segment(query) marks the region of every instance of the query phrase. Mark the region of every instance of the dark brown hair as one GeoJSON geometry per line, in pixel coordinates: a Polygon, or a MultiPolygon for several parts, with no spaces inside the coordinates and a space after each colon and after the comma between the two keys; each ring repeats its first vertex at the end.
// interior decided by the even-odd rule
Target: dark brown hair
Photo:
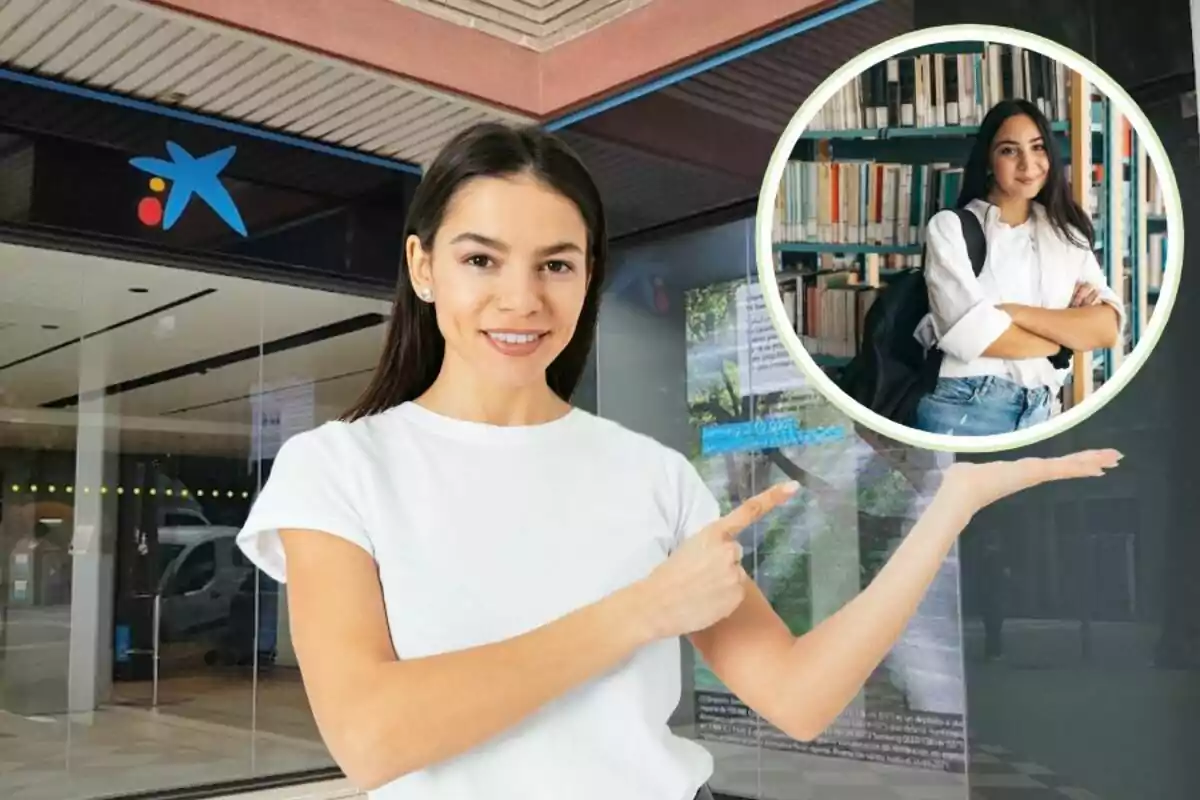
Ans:
{"type": "Polygon", "coordinates": [[[1037,126],[1047,152],[1049,167],[1045,183],[1035,198],[1044,208],[1050,223],[1065,240],[1090,249],[1094,248],[1094,228],[1088,215],[1070,194],[1070,188],[1064,173],[1065,166],[1049,121],[1036,105],[1023,99],[1006,99],[1000,101],[989,110],[981,124],[964,170],[963,182],[958,202],[960,209],[975,199],[987,200],[992,184],[990,165],[990,154],[993,142],[1004,122],[1011,117],[1019,115],[1028,116],[1037,126]]]}
{"type": "MultiPolygon", "coordinates": [[[[608,253],[606,223],[600,194],[591,176],[575,153],[558,137],[534,127],[512,127],[496,123],[480,123],[461,132],[445,145],[420,182],[407,215],[403,239],[416,235],[427,252],[431,251],[448,206],[461,186],[474,178],[511,176],[523,173],[532,175],[577,205],[588,230],[587,255],[590,282],[573,338],[546,371],[548,385],[562,400],[569,400],[579,381],[592,347],[608,253]]],[[[371,382],[356,404],[341,417],[348,421],[375,414],[419,397],[432,385],[442,367],[445,345],[432,306],[418,299],[413,288],[405,254],[397,283],[392,313],[383,351],[371,382]]]]}

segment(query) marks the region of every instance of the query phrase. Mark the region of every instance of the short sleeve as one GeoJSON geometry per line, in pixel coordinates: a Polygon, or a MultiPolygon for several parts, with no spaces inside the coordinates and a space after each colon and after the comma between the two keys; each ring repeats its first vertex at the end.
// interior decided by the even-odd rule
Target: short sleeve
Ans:
{"type": "Polygon", "coordinates": [[[675,536],[676,547],[721,517],[721,511],[719,503],[694,466],[681,454],[671,449],[668,465],[677,513],[675,536]]]}
{"type": "Polygon", "coordinates": [[[279,530],[287,529],[317,530],[337,536],[359,546],[374,557],[374,548],[354,498],[351,477],[354,473],[353,465],[346,463],[352,450],[334,440],[345,423],[328,423],[315,429],[298,434],[288,439],[278,451],[267,481],[255,501],[237,539],[238,546],[250,561],[276,581],[286,582],[286,564],[279,530]]]}
{"type": "Polygon", "coordinates": [[[927,230],[924,273],[929,296],[930,308],[939,348],[963,362],[970,362],[980,357],[1012,324],[1012,318],[986,297],[972,267],[960,221],[952,211],[942,211],[931,217],[927,230]]]}

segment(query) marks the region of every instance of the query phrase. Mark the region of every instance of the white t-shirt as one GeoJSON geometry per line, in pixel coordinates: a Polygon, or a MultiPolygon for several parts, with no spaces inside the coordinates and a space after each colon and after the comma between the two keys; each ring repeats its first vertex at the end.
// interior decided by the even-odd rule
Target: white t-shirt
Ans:
{"type": "MultiPolygon", "coordinates": [[[[286,441],[237,541],[247,556],[273,579],[287,580],[279,528],[321,529],[364,548],[377,562],[393,646],[399,659],[429,656],[510,638],[561,617],[649,574],[682,540],[719,516],[719,506],[689,462],[679,453],[615,423],[578,410],[547,424],[506,427],[450,419],[410,402],[353,423],[329,422],[286,441]]],[[[681,697],[680,641],[666,638],[641,649],[618,668],[547,705],[515,727],[471,751],[403,777],[369,795],[374,800],[690,800],[712,773],[712,756],[699,744],[673,735],[667,724],[681,697]]]]}
{"type": "Polygon", "coordinates": [[[917,330],[917,338],[930,347],[935,341],[944,352],[940,377],[1002,376],[1026,388],[1048,387],[1057,392],[1070,369],[1056,370],[1046,357],[1010,360],[982,356],[984,351],[1012,324],[1011,316],[995,306],[1006,303],[1054,309],[1067,309],[1079,280],[1097,287],[1100,301],[1116,309],[1123,327],[1125,312],[1121,299],[1111,288],[1092,251],[1062,237],[1050,224],[1040,203],[1033,203],[1030,217],[1021,225],[1011,226],[1001,220],[998,207],[980,199],[966,205],[981,221],[987,243],[987,257],[978,278],[973,273],[960,220],[948,209],[935,214],[927,225],[925,271],[931,310],[917,330]]]}

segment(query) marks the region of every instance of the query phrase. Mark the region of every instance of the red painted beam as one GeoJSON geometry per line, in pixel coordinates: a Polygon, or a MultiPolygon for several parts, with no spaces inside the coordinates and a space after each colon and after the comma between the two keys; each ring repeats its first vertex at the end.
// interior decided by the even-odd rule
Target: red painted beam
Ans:
{"type": "Polygon", "coordinates": [[[550,119],[779,26],[810,15],[831,4],[825,0],[655,0],[541,54],[480,31],[427,15],[389,0],[148,0],[150,3],[294,45],[527,115],[540,121],[550,119]]]}

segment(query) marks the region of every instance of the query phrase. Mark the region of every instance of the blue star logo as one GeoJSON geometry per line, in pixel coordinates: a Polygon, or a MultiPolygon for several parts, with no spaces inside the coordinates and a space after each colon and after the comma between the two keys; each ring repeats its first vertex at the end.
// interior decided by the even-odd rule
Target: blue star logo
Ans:
{"type": "Polygon", "coordinates": [[[231,146],[199,158],[193,156],[177,143],[169,141],[165,144],[171,160],[149,157],[131,158],[130,165],[153,176],[170,182],[170,188],[162,215],[162,228],[168,231],[178,221],[194,195],[200,197],[229,227],[243,236],[247,235],[246,227],[230,194],[220,180],[220,174],[236,154],[236,147],[231,146]]]}

